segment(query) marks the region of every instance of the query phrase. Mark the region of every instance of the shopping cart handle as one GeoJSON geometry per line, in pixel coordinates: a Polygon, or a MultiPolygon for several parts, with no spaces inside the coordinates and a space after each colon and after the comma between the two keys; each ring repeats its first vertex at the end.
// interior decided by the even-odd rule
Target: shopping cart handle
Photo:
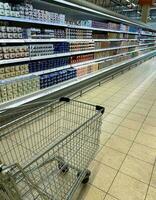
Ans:
{"type": "MultiPolygon", "coordinates": [[[[103,115],[105,111],[105,108],[101,106],[97,105],[96,106],[96,111],[100,111],[103,115]]],[[[62,102],[62,101],[66,102],[70,102],[70,98],[66,97],[61,97],[59,101],[62,102]]]]}
{"type": "Polygon", "coordinates": [[[97,105],[96,107],[96,111],[101,111],[102,114],[104,114],[105,110],[105,108],[101,106],[97,105]]]}
{"type": "Polygon", "coordinates": [[[60,102],[64,101],[65,102],[70,102],[70,98],[66,97],[61,97],[60,100],[60,102]]]}

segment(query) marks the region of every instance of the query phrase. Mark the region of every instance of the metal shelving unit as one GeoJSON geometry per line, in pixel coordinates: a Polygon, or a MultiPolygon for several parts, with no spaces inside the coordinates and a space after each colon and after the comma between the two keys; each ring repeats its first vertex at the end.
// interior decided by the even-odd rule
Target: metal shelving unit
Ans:
{"type": "Polygon", "coordinates": [[[7,43],[5,44],[12,43],[49,43],[64,42],[70,42],[68,43],[75,42],[100,42],[105,41],[105,42],[109,41],[107,42],[111,41],[109,42],[120,41],[135,41],[138,39],[61,39],[53,38],[55,39],[50,38],[48,39],[0,39],[0,43],[7,43]]]}
{"type": "MultiPolygon", "coordinates": [[[[152,49],[152,50],[152,51],[128,60],[115,64],[111,66],[87,75],[78,78],[74,78],[68,81],[63,82],[58,84],[18,98],[0,104],[0,110],[4,110],[8,108],[19,106],[26,103],[37,100],[37,99],[50,97],[53,94],[58,95],[65,90],[70,91],[72,87],[75,88],[75,85],[80,87],[84,84],[89,83],[93,79],[97,81],[99,77],[101,78],[105,76],[105,74],[121,69],[132,63],[135,63],[143,59],[150,58],[156,55],[156,51],[153,48],[156,46],[147,46],[156,44],[155,42],[148,42],[148,43],[136,45],[122,46],[112,47],[108,48],[94,49],[55,54],[43,56],[39,56],[14,59],[6,60],[0,60],[0,65],[12,64],[21,63],[27,63],[31,61],[35,61],[56,58],[79,55],[83,54],[115,50],[119,49],[132,48],[136,47],[138,49],[128,52],[120,53],[115,55],[91,60],[67,65],[49,69],[18,76],[18,78],[25,78],[34,75],[38,76],[54,72],[61,70],[72,68],[72,67],[76,69],[85,67],[86,65],[97,64],[104,61],[118,57],[152,49]],[[148,47],[141,48],[145,46],[148,47]]],[[[91,30],[95,32],[105,32],[127,34],[134,35],[137,37],[133,39],[118,38],[106,39],[69,39],[71,38],[59,39],[52,38],[46,39],[0,39],[0,43],[7,45],[8,44],[28,44],[35,43],[45,43],[68,42],[68,43],[75,42],[81,43],[82,42],[111,42],[134,41],[138,41],[138,42],[147,40],[152,41],[156,41],[153,39],[146,39],[140,38],[144,35],[156,37],[156,34],[154,35],[139,32],[133,32],[127,31],[98,28],[65,24],[61,24],[35,20],[23,18],[0,16],[0,21],[6,21],[21,24],[27,24],[51,26],[55,27],[75,29],[84,30],[91,30]]],[[[121,20],[118,16],[111,16],[102,12],[98,11],[69,2],[62,0],[53,0],[56,4],[74,9],[85,11],[86,15],[94,17],[97,15],[102,21],[103,17],[109,18],[113,21],[127,24],[135,26],[147,30],[152,31],[151,29],[143,24],[139,24],[135,22],[130,21],[126,19],[121,20]]],[[[14,76],[7,79],[10,80],[15,80],[14,76]]],[[[45,3],[42,1],[37,1],[40,2],[45,3]]],[[[51,3],[47,4],[51,6],[51,3]]],[[[36,2],[36,0],[33,1],[36,2]]]]}
{"type": "Polygon", "coordinates": [[[132,34],[136,35],[140,34],[137,32],[133,32],[118,30],[105,29],[97,28],[86,26],[78,26],[74,25],[62,24],[57,24],[49,22],[34,20],[29,19],[21,18],[12,17],[0,16],[0,20],[5,21],[11,21],[16,22],[29,23],[33,24],[46,25],[52,26],[57,27],[55,26],[60,27],[69,28],[78,29],[82,29],[93,30],[97,31],[110,32],[121,33],[132,34]]]}
{"type": "MultiPolygon", "coordinates": [[[[40,75],[47,74],[53,72],[59,71],[60,70],[67,69],[72,67],[77,68],[81,67],[82,68],[87,65],[97,63],[101,63],[99,62],[104,61],[108,59],[113,59],[113,58],[121,56],[130,54],[136,52],[146,50],[154,47],[146,47],[148,48],[144,48],[132,51],[119,54],[117,54],[112,56],[102,57],[104,58],[95,59],[87,61],[74,64],[67,65],[54,68],[46,70],[39,71],[31,73],[30,73],[23,75],[17,77],[20,78],[24,78],[28,77],[32,75],[40,75]]],[[[8,78],[8,80],[14,80],[14,77],[10,77],[12,78],[8,78]]],[[[144,45],[139,45],[142,46],[146,46],[144,45]]],[[[151,44],[153,44],[152,42],[151,44]]]]}
{"type": "Polygon", "coordinates": [[[115,47],[99,49],[88,50],[80,51],[71,52],[55,54],[43,56],[39,56],[31,57],[30,55],[30,57],[14,59],[4,60],[0,60],[0,65],[6,64],[17,63],[32,61],[46,59],[56,58],[61,57],[77,55],[81,54],[92,53],[96,52],[109,51],[117,49],[122,49],[135,47],[144,46],[151,44],[156,44],[154,43],[150,43],[148,44],[132,45],[131,46],[115,47]]]}
{"type": "Polygon", "coordinates": [[[143,55],[138,56],[138,57],[130,59],[129,61],[125,61],[111,66],[98,71],[95,73],[90,74],[82,77],[80,78],[75,78],[65,82],[64,84],[64,82],[52,87],[44,89],[34,93],[12,100],[9,102],[4,103],[0,104],[0,111],[3,112],[7,109],[14,108],[24,104],[28,103],[37,99],[42,98],[45,96],[47,96],[55,93],[56,96],[56,93],[65,89],[73,87],[73,90],[76,84],[82,83],[87,80],[93,81],[91,79],[96,77],[96,81],[97,80],[99,79],[99,83],[100,82],[99,75],[104,75],[105,73],[115,69],[119,69],[121,66],[121,69],[127,65],[131,63],[136,63],[136,62],[148,57],[152,57],[156,56],[156,50],[151,53],[147,53],[143,55]]]}

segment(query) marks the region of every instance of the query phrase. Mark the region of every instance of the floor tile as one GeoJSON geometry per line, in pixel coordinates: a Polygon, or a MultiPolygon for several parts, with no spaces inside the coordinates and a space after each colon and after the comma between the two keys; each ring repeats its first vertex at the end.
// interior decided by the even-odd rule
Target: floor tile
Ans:
{"type": "Polygon", "coordinates": [[[117,108],[124,109],[131,110],[133,106],[132,104],[126,104],[122,102],[123,103],[120,103],[117,107],[117,108]]]}
{"type": "Polygon", "coordinates": [[[148,134],[143,134],[145,133],[140,132],[137,137],[135,141],[137,143],[139,143],[145,145],[149,147],[154,148],[156,149],[156,137],[153,136],[148,134]]]}
{"type": "Polygon", "coordinates": [[[146,111],[149,111],[149,107],[143,105],[137,104],[134,106],[134,109],[142,109],[146,111]]]}
{"type": "Polygon", "coordinates": [[[146,200],[155,200],[156,198],[156,189],[152,187],[149,187],[149,189],[147,195],[146,200]]]}
{"type": "Polygon", "coordinates": [[[139,122],[143,122],[145,118],[145,116],[143,115],[131,112],[126,116],[126,120],[127,119],[133,120],[139,122]]]}
{"type": "Polygon", "coordinates": [[[145,115],[145,117],[148,113],[148,110],[144,110],[143,108],[133,108],[131,111],[138,114],[145,115]]]}
{"type": "Polygon", "coordinates": [[[112,114],[122,117],[124,117],[128,114],[129,110],[117,108],[112,111],[111,112],[112,114]]]}
{"type": "Polygon", "coordinates": [[[108,105],[116,107],[119,103],[111,100],[109,98],[106,102],[105,100],[105,104],[108,105]]]}
{"type": "Polygon", "coordinates": [[[124,139],[120,137],[114,135],[114,136],[111,137],[106,144],[106,146],[110,147],[119,151],[123,153],[127,153],[132,143],[131,141],[124,139]]]}
{"type": "Polygon", "coordinates": [[[156,167],[155,165],[153,172],[151,180],[151,184],[150,182],[151,186],[152,186],[156,188],[156,167]]]}
{"type": "Polygon", "coordinates": [[[143,127],[142,125],[141,131],[146,132],[144,133],[150,134],[156,136],[156,125],[154,128],[154,126],[146,125],[148,124],[143,124],[143,127]]]}
{"type": "Polygon", "coordinates": [[[105,112],[111,112],[114,108],[115,106],[105,104],[105,102],[100,105],[103,105],[105,108],[105,112]]]}
{"type": "Polygon", "coordinates": [[[128,127],[119,126],[115,132],[114,134],[122,137],[133,141],[137,133],[137,131],[132,129],[126,128],[128,127]]]}
{"type": "Polygon", "coordinates": [[[154,111],[152,111],[148,113],[148,116],[156,118],[156,112],[154,111]]]}
{"type": "Polygon", "coordinates": [[[80,192],[79,198],[76,199],[78,200],[103,200],[106,194],[106,193],[93,186],[94,185],[86,184],[88,185],[84,185],[84,186],[80,192]]]}
{"type": "Polygon", "coordinates": [[[102,131],[102,133],[100,135],[100,144],[104,145],[111,136],[112,135],[106,132],[102,131]]]}
{"type": "Polygon", "coordinates": [[[146,104],[138,102],[135,106],[135,108],[138,107],[142,108],[147,109],[149,110],[151,107],[151,105],[150,104],[146,104]]]}
{"type": "Polygon", "coordinates": [[[145,162],[129,156],[127,156],[121,168],[121,172],[122,172],[130,176],[139,180],[139,181],[143,181],[143,182],[148,184],[151,176],[151,174],[153,167],[152,165],[145,162]]]}
{"type": "Polygon", "coordinates": [[[119,169],[119,168],[121,165],[126,155],[110,148],[108,147],[103,147],[96,157],[95,160],[96,160],[103,163],[104,164],[105,164],[115,169],[119,169]]]}
{"type": "Polygon", "coordinates": [[[111,122],[112,123],[119,124],[123,119],[123,118],[116,115],[114,115],[110,113],[105,119],[105,121],[111,122]]]}
{"type": "Polygon", "coordinates": [[[144,99],[140,99],[139,102],[142,104],[148,105],[152,105],[152,102],[144,99]]]}
{"type": "Polygon", "coordinates": [[[152,149],[151,148],[140,144],[134,143],[129,152],[129,156],[130,155],[141,160],[148,162],[152,164],[155,162],[156,156],[156,152],[152,149]]]}
{"type": "Polygon", "coordinates": [[[128,119],[124,119],[122,123],[120,125],[131,129],[138,130],[139,130],[142,124],[142,122],[138,122],[133,120],[128,119]]]}
{"type": "Polygon", "coordinates": [[[118,125],[116,124],[114,124],[110,122],[105,121],[105,118],[102,122],[102,130],[103,130],[111,134],[115,131],[118,125]]]}
{"type": "Polygon", "coordinates": [[[100,189],[106,192],[107,192],[112,183],[113,180],[117,172],[117,171],[105,165],[101,164],[98,162],[94,161],[94,163],[93,161],[90,167],[92,173],[90,179],[90,183],[100,189]]]}
{"type": "MultiPolygon", "coordinates": [[[[156,126],[156,118],[148,117],[147,118],[145,121],[145,124],[153,126],[156,126]]],[[[155,112],[156,112],[156,111],[155,110],[155,112]]]]}
{"type": "Polygon", "coordinates": [[[111,196],[112,195],[107,194],[104,200],[119,200],[117,199],[116,198],[111,196]]]}
{"type": "Polygon", "coordinates": [[[145,197],[148,185],[145,184],[132,178],[121,173],[118,173],[117,177],[116,177],[114,182],[113,183],[109,192],[109,193],[117,198],[117,199],[122,200],[144,200],[144,196],[145,197]]]}

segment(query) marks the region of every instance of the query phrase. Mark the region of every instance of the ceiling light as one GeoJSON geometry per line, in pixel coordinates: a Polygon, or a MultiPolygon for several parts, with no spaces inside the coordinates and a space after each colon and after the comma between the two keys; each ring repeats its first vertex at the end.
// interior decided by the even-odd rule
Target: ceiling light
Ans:
{"type": "Polygon", "coordinates": [[[129,3],[131,2],[129,0],[125,0],[129,3]]]}
{"type": "Polygon", "coordinates": [[[134,7],[138,6],[136,4],[132,3],[132,6],[134,7]]]}

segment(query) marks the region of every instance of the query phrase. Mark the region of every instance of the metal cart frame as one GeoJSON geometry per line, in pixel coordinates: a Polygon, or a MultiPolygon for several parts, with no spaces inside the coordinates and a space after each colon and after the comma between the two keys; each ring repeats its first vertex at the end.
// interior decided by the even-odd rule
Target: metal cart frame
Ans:
{"type": "Polygon", "coordinates": [[[47,200],[51,199],[56,200],[64,200],[71,199],[75,191],[81,182],[86,184],[89,180],[89,177],[91,173],[87,168],[89,164],[93,159],[98,148],[102,121],[102,115],[104,112],[104,108],[100,106],[96,106],[62,97],[58,103],[56,104],[51,103],[5,125],[0,128],[0,156],[1,154],[0,160],[2,164],[0,168],[0,199],[8,200],[41,200],[39,199],[47,200]]]}

